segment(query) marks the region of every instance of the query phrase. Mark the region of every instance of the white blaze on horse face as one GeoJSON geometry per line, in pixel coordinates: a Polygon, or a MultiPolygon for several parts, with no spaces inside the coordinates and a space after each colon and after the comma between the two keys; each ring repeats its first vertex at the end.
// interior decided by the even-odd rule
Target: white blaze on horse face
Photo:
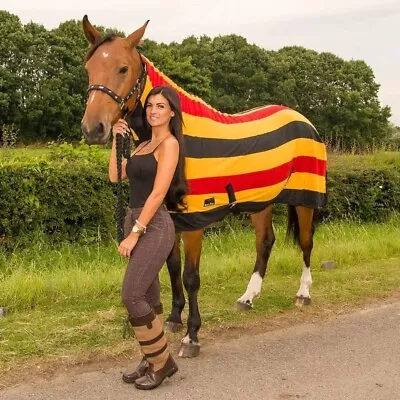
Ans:
{"type": "MultiPolygon", "coordinates": [[[[104,132],[108,132],[109,133],[111,132],[111,128],[110,117],[107,113],[104,117],[103,122],[104,128],[104,132]]],[[[107,135],[108,137],[108,134],[107,135]]]]}
{"type": "Polygon", "coordinates": [[[310,298],[310,295],[309,290],[311,286],[312,282],[312,277],[310,268],[306,267],[305,263],[303,265],[302,275],[300,281],[300,286],[299,290],[296,295],[296,297],[310,298]]]}
{"type": "Polygon", "coordinates": [[[90,99],[90,103],[93,103],[95,97],[95,93],[93,91],[90,99]]]}
{"type": "Polygon", "coordinates": [[[104,58],[110,57],[109,56],[109,54],[107,52],[103,52],[102,54],[104,58]]]}
{"type": "Polygon", "coordinates": [[[238,302],[251,305],[252,307],[252,302],[254,298],[255,298],[260,294],[262,285],[262,278],[259,272],[254,272],[256,273],[253,273],[247,287],[247,289],[243,296],[238,299],[238,302]]]}

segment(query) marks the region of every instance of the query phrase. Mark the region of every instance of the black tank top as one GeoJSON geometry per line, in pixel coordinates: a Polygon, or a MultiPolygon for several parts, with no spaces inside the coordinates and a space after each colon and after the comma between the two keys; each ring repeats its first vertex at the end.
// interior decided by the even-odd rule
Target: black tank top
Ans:
{"type": "MultiPolygon", "coordinates": [[[[150,153],[139,155],[133,155],[127,162],[126,167],[126,171],[129,181],[130,189],[129,208],[142,208],[148,197],[151,193],[153,189],[157,170],[157,161],[154,156],[154,152],[158,146],[150,153]]],[[[147,146],[146,144],[143,148],[147,146]]]]}

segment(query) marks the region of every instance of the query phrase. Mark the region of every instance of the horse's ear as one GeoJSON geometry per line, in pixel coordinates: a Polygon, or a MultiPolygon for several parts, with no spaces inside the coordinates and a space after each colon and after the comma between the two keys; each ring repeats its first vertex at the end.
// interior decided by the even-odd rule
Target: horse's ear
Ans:
{"type": "Polygon", "coordinates": [[[97,40],[101,38],[101,34],[89,21],[87,16],[86,14],[83,18],[83,28],[86,39],[88,40],[91,45],[93,45],[96,41],[97,40]]]}
{"type": "Polygon", "coordinates": [[[138,29],[127,37],[126,39],[128,42],[129,46],[133,48],[139,44],[145,32],[148,22],[149,24],[149,19],[142,27],[138,29]]]}

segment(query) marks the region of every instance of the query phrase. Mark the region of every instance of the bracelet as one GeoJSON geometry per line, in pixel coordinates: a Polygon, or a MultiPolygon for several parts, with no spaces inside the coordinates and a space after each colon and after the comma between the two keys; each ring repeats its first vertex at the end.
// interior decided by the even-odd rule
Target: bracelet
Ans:
{"type": "Polygon", "coordinates": [[[143,231],[143,233],[145,233],[147,228],[146,226],[141,223],[137,218],[135,221],[135,223],[141,227],[143,231]]]}

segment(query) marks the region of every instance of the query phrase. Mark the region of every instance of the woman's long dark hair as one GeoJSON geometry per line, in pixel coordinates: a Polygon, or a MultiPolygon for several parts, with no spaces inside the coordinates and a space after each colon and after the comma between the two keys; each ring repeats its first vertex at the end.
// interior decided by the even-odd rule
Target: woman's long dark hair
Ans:
{"type": "Polygon", "coordinates": [[[151,126],[148,124],[146,116],[146,107],[149,97],[154,95],[161,94],[168,102],[175,115],[170,119],[169,126],[170,130],[177,140],[179,145],[179,156],[177,166],[169,189],[165,199],[165,203],[169,211],[181,211],[185,209],[186,205],[184,199],[188,191],[188,188],[185,171],[185,150],[183,134],[183,121],[181,105],[178,93],[171,87],[167,86],[155,86],[148,94],[145,100],[142,116],[144,125],[151,131],[151,126]]]}

